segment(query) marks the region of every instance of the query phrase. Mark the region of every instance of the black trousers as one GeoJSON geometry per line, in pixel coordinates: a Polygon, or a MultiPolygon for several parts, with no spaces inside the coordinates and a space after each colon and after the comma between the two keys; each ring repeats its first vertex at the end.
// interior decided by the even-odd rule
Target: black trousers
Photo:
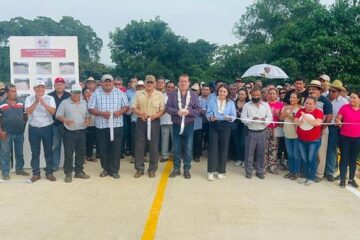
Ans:
{"type": "Polygon", "coordinates": [[[114,140],[110,142],[110,129],[108,128],[102,129],[96,128],[96,134],[97,142],[99,146],[99,150],[102,169],[107,171],[110,175],[119,172],[120,166],[120,157],[122,149],[123,127],[115,127],[114,130],[114,140]]]}
{"type": "Polygon", "coordinates": [[[85,130],[81,130],[73,131],[65,130],[63,135],[64,153],[64,173],[66,174],[70,174],[73,172],[74,158],[74,152],[75,154],[75,173],[81,173],[83,170],[84,151],[86,139],[86,130],[84,129],[85,130]]]}
{"type": "MultiPolygon", "coordinates": [[[[135,170],[143,172],[145,167],[144,162],[144,153],[146,148],[147,138],[147,122],[142,120],[141,118],[138,118],[136,123],[135,144],[135,170]]],[[[161,120],[157,119],[151,122],[151,141],[149,141],[149,146],[150,156],[149,167],[148,171],[156,171],[158,167],[159,153],[159,148],[158,150],[160,135],[160,121],[161,120]]]]}
{"type": "Polygon", "coordinates": [[[231,132],[231,123],[224,121],[217,121],[213,122],[210,122],[209,129],[209,138],[208,161],[208,173],[217,172],[221,174],[226,173],[226,163],[228,156],[228,151],[231,132]]]}
{"type": "Polygon", "coordinates": [[[86,128],[86,157],[92,157],[93,155],[93,146],[96,145],[96,153],[99,153],[99,148],[96,139],[96,128],[94,126],[86,128]]]}
{"type": "Polygon", "coordinates": [[[199,130],[194,130],[193,147],[193,157],[196,158],[200,158],[200,157],[202,154],[202,142],[203,130],[201,129],[197,129],[199,130]]]}

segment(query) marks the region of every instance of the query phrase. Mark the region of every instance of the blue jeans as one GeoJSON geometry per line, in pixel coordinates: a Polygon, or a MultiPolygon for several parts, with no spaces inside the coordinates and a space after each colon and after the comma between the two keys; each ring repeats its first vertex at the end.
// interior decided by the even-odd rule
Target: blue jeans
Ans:
{"type": "Polygon", "coordinates": [[[43,146],[46,165],[45,172],[46,176],[53,173],[53,152],[52,148],[53,144],[53,125],[48,126],[39,128],[35,127],[29,126],[28,132],[30,145],[32,154],[31,163],[32,171],[34,176],[40,176],[40,145],[42,141],[43,146]]]}
{"type": "Polygon", "coordinates": [[[0,155],[2,170],[2,175],[4,176],[8,176],[10,171],[10,161],[12,145],[14,143],[15,156],[16,162],[15,167],[16,171],[20,171],[23,170],[24,162],[23,151],[24,135],[23,133],[19,134],[11,134],[9,133],[6,140],[2,141],[1,142],[1,148],[0,155]]]}
{"type": "Polygon", "coordinates": [[[60,162],[61,154],[62,138],[62,134],[59,129],[59,126],[56,126],[54,123],[53,128],[53,166],[54,170],[58,170],[60,162]]]}
{"type": "Polygon", "coordinates": [[[311,141],[303,141],[299,140],[299,148],[303,166],[303,174],[306,179],[314,181],[316,176],[317,166],[317,156],[321,143],[321,139],[317,139],[319,140],[311,141]]]}
{"type": "Polygon", "coordinates": [[[185,126],[184,130],[182,134],[183,135],[179,135],[180,131],[180,125],[176,124],[173,124],[173,136],[174,162],[174,170],[180,170],[182,146],[183,146],[184,154],[184,170],[190,170],[191,166],[193,142],[194,126],[193,122],[190,124],[185,126]]]}
{"type": "Polygon", "coordinates": [[[336,170],[336,169],[337,149],[338,145],[340,128],[335,126],[329,126],[328,129],[329,129],[328,146],[327,151],[327,155],[325,169],[325,176],[329,176],[329,175],[333,176],[336,170]]]}
{"type": "Polygon", "coordinates": [[[299,141],[297,138],[295,139],[284,138],[286,147],[286,150],[288,158],[288,164],[289,172],[292,174],[297,174],[300,172],[300,168],[301,160],[299,148],[299,141]]]}

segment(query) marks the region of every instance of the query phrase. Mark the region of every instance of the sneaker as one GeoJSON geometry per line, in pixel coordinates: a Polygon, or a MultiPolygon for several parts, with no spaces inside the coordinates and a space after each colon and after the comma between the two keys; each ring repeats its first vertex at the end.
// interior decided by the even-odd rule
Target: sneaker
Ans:
{"type": "Polygon", "coordinates": [[[339,184],[341,188],[346,188],[346,181],[344,180],[340,180],[340,184],[339,184]]]}
{"type": "Polygon", "coordinates": [[[149,178],[155,178],[156,176],[154,171],[150,171],[148,172],[149,178]]]}
{"type": "Polygon", "coordinates": [[[350,185],[355,188],[358,188],[359,186],[354,179],[353,180],[349,180],[348,183],[348,185],[350,185]]]}
{"type": "Polygon", "coordinates": [[[236,161],[234,164],[234,166],[239,167],[241,166],[242,162],[243,161],[236,161]]]}
{"type": "Polygon", "coordinates": [[[8,175],[3,175],[2,179],[8,181],[6,180],[10,180],[10,176],[8,175]]]}
{"type": "Polygon", "coordinates": [[[181,174],[180,170],[175,170],[175,169],[170,173],[169,177],[171,178],[175,178],[177,176],[181,175],[181,174]]]}
{"type": "Polygon", "coordinates": [[[315,182],[311,180],[308,180],[305,182],[305,186],[309,186],[313,184],[315,182]]]}
{"type": "Polygon", "coordinates": [[[305,184],[307,180],[308,179],[303,178],[299,178],[297,182],[300,184],[305,184]]]}
{"type": "Polygon", "coordinates": [[[54,175],[52,174],[50,174],[46,176],[46,180],[47,179],[52,182],[56,181],[56,179],[54,175]]]}
{"type": "Polygon", "coordinates": [[[121,176],[117,173],[113,173],[112,176],[114,179],[119,179],[120,177],[121,176]]]}
{"type": "Polygon", "coordinates": [[[214,174],[212,173],[208,173],[208,179],[209,181],[213,181],[214,179],[214,174]]]}
{"type": "Polygon", "coordinates": [[[221,179],[225,179],[226,175],[224,174],[219,174],[218,172],[217,177],[217,178],[221,180],[221,179]]]}
{"type": "Polygon", "coordinates": [[[72,181],[72,175],[70,174],[66,174],[65,178],[65,182],[67,183],[71,183],[72,181]]]}
{"type": "Polygon", "coordinates": [[[18,170],[20,171],[16,171],[16,175],[27,176],[31,175],[23,170],[18,170]]]}
{"type": "Polygon", "coordinates": [[[318,177],[315,178],[315,183],[321,182],[322,180],[322,178],[318,177]]]}
{"type": "Polygon", "coordinates": [[[184,178],[186,179],[190,179],[191,177],[190,171],[188,170],[184,170],[184,178]]]}
{"type": "Polygon", "coordinates": [[[144,176],[144,172],[140,171],[138,171],[134,174],[134,178],[140,178],[143,174],[144,176]]]}
{"type": "Polygon", "coordinates": [[[83,171],[79,173],[75,173],[75,177],[74,175],[75,178],[85,179],[89,179],[91,177],[88,175],[84,173],[86,172],[83,171]]]}

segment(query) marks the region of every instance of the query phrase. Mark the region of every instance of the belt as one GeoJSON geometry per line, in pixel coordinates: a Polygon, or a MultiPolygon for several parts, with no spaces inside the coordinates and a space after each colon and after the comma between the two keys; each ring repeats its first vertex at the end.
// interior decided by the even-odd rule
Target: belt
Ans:
{"type": "Polygon", "coordinates": [[[78,133],[84,131],[86,131],[86,129],[81,129],[73,130],[69,130],[65,128],[66,131],[73,133],[78,133]]]}
{"type": "Polygon", "coordinates": [[[264,132],[266,129],[267,128],[260,130],[254,130],[248,129],[248,131],[257,133],[264,132]]]}

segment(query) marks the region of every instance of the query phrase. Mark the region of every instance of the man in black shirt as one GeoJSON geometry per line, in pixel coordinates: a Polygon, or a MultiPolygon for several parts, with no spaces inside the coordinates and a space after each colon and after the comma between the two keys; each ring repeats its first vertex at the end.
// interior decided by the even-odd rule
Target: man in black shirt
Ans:
{"type": "Polygon", "coordinates": [[[295,92],[300,93],[302,97],[301,101],[301,105],[303,105],[304,102],[306,97],[308,96],[308,91],[305,87],[305,82],[304,78],[300,77],[297,77],[294,82],[295,89],[292,90],[288,92],[287,93],[284,98],[284,103],[289,104],[290,104],[290,99],[291,93],[295,92]]]}

